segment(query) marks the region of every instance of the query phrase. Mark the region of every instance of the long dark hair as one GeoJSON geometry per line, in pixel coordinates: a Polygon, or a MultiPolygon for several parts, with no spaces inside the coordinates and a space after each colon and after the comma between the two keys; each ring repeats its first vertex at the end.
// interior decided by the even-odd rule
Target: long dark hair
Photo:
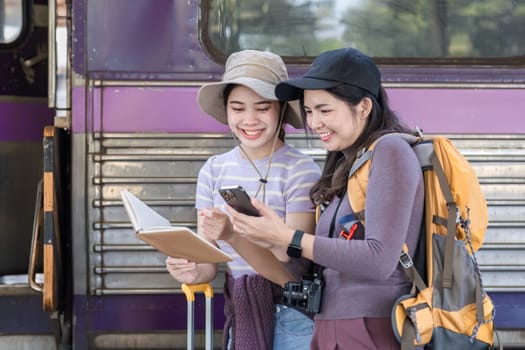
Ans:
{"type": "MultiPolygon", "coordinates": [[[[239,85],[240,84],[227,84],[223,90],[223,101],[224,107],[227,111],[227,106],[228,98],[231,92],[235,87],[239,85]]],[[[278,136],[280,140],[284,142],[285,140],[285,131],[284,127],[282,123],[280,123],[281,127],[279,131],[279,135],[278,136]]],[[[285,102],[281,101],[279,101],[279,118],[284,118],[283,111],[285,107],[285,102]]],[[[291,108],[290,106],[286,106],[287,108],[291,108]]]]}
{"type": "MultiPolygon", "coordinates": [[[[387,96],[383,87],[380,88],[379,95],[377,99],[365,90],[357,87],[345,84],[341,84],[335,87],[325,90],[348,104],[353,111],[356,105],[365,97],[371,98],[372,104],[372,108],[364,129],[357,139],[344,153],[341,151],[329,151],[326,156],[324,167],[320,178],[310,191],[310,195],[313,202],[318,205],[332,200],[334,196],[339,196],[345,193],[347,185],[349,171],[359,151],[366,147],[370,146],[376,139],[385,134],[395,132],[409,133],[410,129],[400,120],[394,111],[390,109],[387,96]]],[[[304,107],[304,98],[301,98],[301,105],[304,107]]],[[[304,109],[302,107],[303,121],[305,118],[304,109]]]]}

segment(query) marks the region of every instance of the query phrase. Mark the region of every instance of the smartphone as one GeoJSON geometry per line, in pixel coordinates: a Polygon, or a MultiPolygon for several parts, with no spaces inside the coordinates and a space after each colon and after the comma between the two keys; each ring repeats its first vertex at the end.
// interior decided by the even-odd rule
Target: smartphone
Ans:
{"type": "Polygon", "coordinates": [[[248,194],[242,186],[224,186],[219,189],[219,192],[226,202],[229,205],[236,210],[244,214],[252,216],[260,216],[260,214],[256,208],[252,205],[251,200],[248,194]]]}

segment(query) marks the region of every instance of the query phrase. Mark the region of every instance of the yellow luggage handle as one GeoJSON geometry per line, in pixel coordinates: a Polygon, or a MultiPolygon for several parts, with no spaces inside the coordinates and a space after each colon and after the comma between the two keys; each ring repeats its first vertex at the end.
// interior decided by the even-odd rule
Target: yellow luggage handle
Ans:
{"type": "Polygon", "coordinates": [[[188,329],[187,334],[187,350],[194,350],[194,310],[195,292],[203,292],[206,298],[206,303],[205,338],[205,350],[213,350],[213,332],[214,328],[213,315],[213,288],[211,283],[206,283],[190,285],[182,283],[181,288],[185,295],[187,300],[187,325],[188,329]]]}
{"type": "Polygon", "coordinates": [[[195,298],[195,293],[198,292],[203,292],[206,298],[213,298],[213,289],[210,283],[203,283],[201,284],[193,284],[195,285],[182,284],[181,287],[186,297],[187,301],[189,301],[194,302],[195,298]]]}

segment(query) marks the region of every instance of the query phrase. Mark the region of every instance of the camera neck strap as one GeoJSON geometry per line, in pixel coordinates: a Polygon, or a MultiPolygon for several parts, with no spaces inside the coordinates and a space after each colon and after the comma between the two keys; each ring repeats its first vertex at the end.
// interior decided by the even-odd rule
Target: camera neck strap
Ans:
{"type": "MultiPolygon", "coordinates": [[[[347,191],[343,192],[339,198],[339,201],[331,219],[329,233],[328,237],[331,238],[335,237],[334,236],[335,228],[338,214],[340,207],[345,197],[346,192],[347,191]]],[[[314,277],[322,277],[323,269],[324,271],[324,266],[318,264],[312,261],[311,262],[309,270],[313,272],[312,273],[314,277]]]]}

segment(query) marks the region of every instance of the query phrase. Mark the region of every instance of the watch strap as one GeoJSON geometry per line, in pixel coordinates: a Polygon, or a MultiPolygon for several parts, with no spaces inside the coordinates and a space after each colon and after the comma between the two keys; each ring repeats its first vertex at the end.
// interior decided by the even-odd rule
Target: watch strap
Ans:
{"type": "Polygon", "coordinates": [[[288,256],[295,258],[300,258],[302,254],[302,249],[301,244],[302,238],[304,234],[304,231],[298,230],[297,229],[294,233],[292,240],[288,247],[287,252],[288,256]]]}

